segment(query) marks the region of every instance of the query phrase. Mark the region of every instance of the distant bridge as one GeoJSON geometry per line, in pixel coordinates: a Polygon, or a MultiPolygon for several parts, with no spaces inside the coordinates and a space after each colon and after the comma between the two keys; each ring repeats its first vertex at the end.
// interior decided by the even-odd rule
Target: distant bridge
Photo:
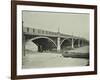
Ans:
{"type": "Polygon", "coordinates": [[[64,50],[76,48],[84,46],[89,45],[89,41],[83,38],[71,35],[63,34],[59,32],[54,32],[38,29],[33,28],[25,27],[23,29],[23,50],[25,45],[25,44],[27,41],[31,41],[30,40],[38,46],[38,50],[39,52],[48,51],[59,51],[57,52],[61,51],[65,51],[64,50]]]}

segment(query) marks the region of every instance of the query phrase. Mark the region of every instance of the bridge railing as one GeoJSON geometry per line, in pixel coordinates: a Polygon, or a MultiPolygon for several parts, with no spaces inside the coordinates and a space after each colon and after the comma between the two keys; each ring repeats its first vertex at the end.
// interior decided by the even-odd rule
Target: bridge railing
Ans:
{"type": "Polygon", "coordinates": [[[61,33],[60,34],[61,37],[65,37],[66,39],[66,36],[70,38],[74,37],[72,35],[68,35],[61,33]]]}
{"type": "Polygon", "coordinates": [[[24,27],[23,30],[24,33],[32,34],[37,35],[48,35],[51,36],[49,35],[55,36],[59,35],[55,32],[52,32],[44,30],[31,28],[24,27]]]}

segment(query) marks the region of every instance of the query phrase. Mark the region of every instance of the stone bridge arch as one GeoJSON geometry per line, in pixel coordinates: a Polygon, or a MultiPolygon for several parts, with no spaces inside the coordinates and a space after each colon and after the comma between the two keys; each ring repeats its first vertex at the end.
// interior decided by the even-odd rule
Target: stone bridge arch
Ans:
{"type": "Polygon", "coordinates": [[[60,43],[60,47],[65,40],[72,41],[70,39],[72,38],[67,38],[63,39],[60,43]]]}
{"type": "Polygon", "coordinates": [[[52,40],[52,39],[48,37],[39,36],[37,37],[32,38],[29,40],[27,41],[31,41],[35,43],[38,47],[38,51],[41,52],[52,49],[57,48],[57,46],[56,42],[52,40]]]}
{"type": "Polygon", "coordinates": [[[78,47],[81,47],[86,45],[88,45],[88,42],[86,40],[80,39],[79,38],[66,38],[61,41],[60,45],[62,49],[63,45],[66,45],[66,47],[69,46],[70,48],[78,48],[78,47]],[[67,44],[67,45],[66,44],[67,44]]]}
{"type": "Polygon", "coordinates": [[[61,49],[66,48],[72,48],[73,46],[73,39],[71,38],[66,38],[62,40],[60,44],[61,48],[61,49]]]}

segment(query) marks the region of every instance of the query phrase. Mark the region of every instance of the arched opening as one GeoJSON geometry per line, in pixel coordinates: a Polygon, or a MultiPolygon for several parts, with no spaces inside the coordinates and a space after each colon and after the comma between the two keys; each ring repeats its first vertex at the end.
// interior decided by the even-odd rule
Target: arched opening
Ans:
{"type": "Polygon", "coordinates": [[[78,47],[82,47],[83,45],[83,40],[81,39],[79,40],[79,44],[80,46],[78,47]]]}
{"type": "Polygon", "coordinates": [[[51,51],[55,50],[57,46],[56,46],[55,42],[51,39],[47,37],[37,37],[30,40],[38,46],[38,52],[44,52],[51,51]]]}
{"type": "Polygon", "coordinates": [[[74,48],[76,48],[80,47],[80,39],[75,39],[74,42],[74,48]]]}
{"type": "Polygon", "coordinates": [[[70,38],[66,39],[64,39],[61,43],[61,49],[64,50],[68,50],[72,49],[72,39],[70,38]]]}

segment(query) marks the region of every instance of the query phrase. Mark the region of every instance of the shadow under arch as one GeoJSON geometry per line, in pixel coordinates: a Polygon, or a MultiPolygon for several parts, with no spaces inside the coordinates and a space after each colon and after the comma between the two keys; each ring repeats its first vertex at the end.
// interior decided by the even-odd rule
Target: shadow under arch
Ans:
{"type": "Polygon", "coordinates": [[[72,38],[66,38],[63,40],[62,41],[60,44],[60,47],[62,45],[64,41],[69,40],[67,41],[72,41],[72,38]]]}
{"type": "Polygon", "coordinates": [[[61,41],[63,42],[60,43],[61,49],[73,48],[72,47],[72,38],[67,38],[61,41]]]}
{"type": "Polygon", "coordinates": [[[80,47],[80,43],[81,39],[75,39],[74,42],[74,48],[76,48],[80,47]]]}
{"type": "Polygon", "coordinates": [[[56,43],[50,38],[48,37],[43,37],[39,36],[41,37],[35,37],[27,41],[31,41],[35,43],[38,47],[38,51],[41,52],[48,50],[50,50],[54,48],[58,48],[57,47],[56,43]]]}

